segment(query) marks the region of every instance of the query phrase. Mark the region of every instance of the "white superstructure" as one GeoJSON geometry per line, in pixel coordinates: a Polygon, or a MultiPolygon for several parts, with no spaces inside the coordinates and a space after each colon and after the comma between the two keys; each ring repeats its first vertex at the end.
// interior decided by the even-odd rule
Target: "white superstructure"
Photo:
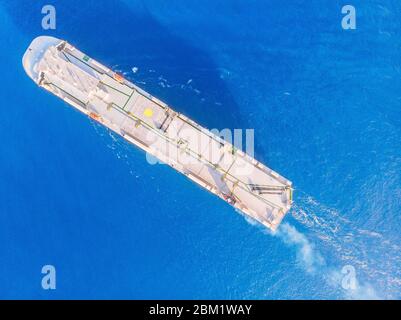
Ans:
{"type": "Polygon", "coordinates": [[[98,62],[92,59],[65,41],[51,37],[42,36],[33,40],[23,58],[23,66],[29,76],[40,86],[56,95],[83,113],[119,134],[127,140],[179,171],[198,184],[226,201],[242,212],[270,228],[275,230],[292,204],[292,193],[291,182],[248,155],[183,115],[175,111],[165,104],[98,62]]]}

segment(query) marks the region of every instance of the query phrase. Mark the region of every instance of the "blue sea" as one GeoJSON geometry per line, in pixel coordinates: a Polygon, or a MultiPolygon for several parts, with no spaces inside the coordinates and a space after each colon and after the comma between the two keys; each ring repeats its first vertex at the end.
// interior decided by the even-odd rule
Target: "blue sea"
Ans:
{"type": "Polygon", "coordinates": [[[356,11],[356,30],[343,30],[341,22],[344,15],[340,9],[349,2],[335,0],[171,1],[5,0],[0,3],[0,60],[3,65],[0,98],[0,299],[382,299],[401,299],[401,2],[393,0],[353,0],[356,11]],[[37,87],[26,75],[21,64],[22,55],[34,37],[49,34],[66,40],[207,128],[255,129],[255,157],[294,182],[294,205],[277,232],[273,233],[245,218],[224,202],[208,193],[165,165],[149,165],[143,152],[71,108],[56,97],[37,87]],[[41,9],[51,3],[56,9],[56,30],[43,30],[41,9]],[[51,264],[56,270],[56,290],[42,289],[42,268],[51,264]]]}

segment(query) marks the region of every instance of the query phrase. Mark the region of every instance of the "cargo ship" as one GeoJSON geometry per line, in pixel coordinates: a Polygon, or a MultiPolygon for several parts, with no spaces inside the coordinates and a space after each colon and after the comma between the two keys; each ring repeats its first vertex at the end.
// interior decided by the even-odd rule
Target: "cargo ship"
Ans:
{"type": "Polygon", "coordinates": [[[211,132],[183,114],[175,111],[169,106],[126,79],[121,75],[93,59],[66,41],[47,36],[41,36],[34,39],[24,54],[22,62],[27,75],[39,86],[57,96],[74,108],[118,134],[131,143],[178,171],[197,184],[225,201],[242,213],[272,230],[276,230],[285,215],[292,206],[292,186],[291,182],[238,148],[234,147],[232,143],[211,132]]]}

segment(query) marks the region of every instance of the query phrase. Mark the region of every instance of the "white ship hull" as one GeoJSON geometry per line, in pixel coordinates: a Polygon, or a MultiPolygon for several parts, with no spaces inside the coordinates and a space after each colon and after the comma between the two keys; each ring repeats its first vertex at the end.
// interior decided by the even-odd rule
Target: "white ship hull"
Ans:
{"type": "Polygon", "coordinates": [[[243,213],[273,230],[277,228],[292,204],[292,193],[291,182],[265,166],[180,113],[176,112],[165,104],[98,62],[92,59],[65,41],[51,37],[42,36],[34,39],[23,57],[23,66],[29,76],[40,86],[56,95],[75,108],[123,137],[127,140],[180,172],[204,188],[218,196],[243,213]]]}

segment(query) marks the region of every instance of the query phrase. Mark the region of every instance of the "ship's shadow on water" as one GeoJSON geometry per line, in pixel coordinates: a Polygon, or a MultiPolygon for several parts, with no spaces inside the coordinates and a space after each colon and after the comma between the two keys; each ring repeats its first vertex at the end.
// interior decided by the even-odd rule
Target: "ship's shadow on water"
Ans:
{"type": "Polygon", "coordinates": [[[131,7],[120,1],[81,1],[78,6],[76,1],[55,0],[50,3],[56,8],[57,18],[56,30],[43,30],[41,24],[43,16],[41,12],[43,6],[48,4],[48,1],[39,1],[29,2],[22,0],[14,0],[4,5],[8,13],[23,33],[31,38],[41,35],[50,35],[65,39],[94,58],[109,66],[119,69],[130,79],[177,110],[187,115],[208,128],[240,128],[239,109],[221,77],[218,67],[206,52],[175,35],[157,21],[151,13],[141,4],[131,7]],[[137,66],[139,70],[135,75],[130,69],[137,66]]]}

